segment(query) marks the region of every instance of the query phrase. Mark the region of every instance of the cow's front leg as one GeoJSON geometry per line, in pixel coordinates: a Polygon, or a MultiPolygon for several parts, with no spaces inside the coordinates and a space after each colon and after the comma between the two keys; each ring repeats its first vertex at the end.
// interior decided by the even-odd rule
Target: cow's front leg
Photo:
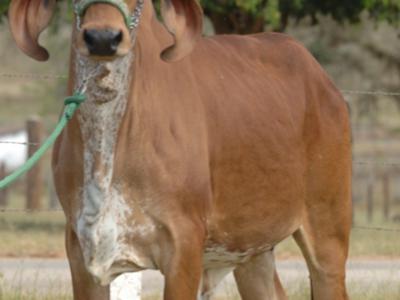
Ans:
{"type": "Polygon", "coordinates": [[[165,281],[164,300],[196,300],[200,284],[202,273],[202,259],[205,235],[205,231],[202,226],[196,225],[192,222],[179,222],[177,221],[171,230],[171,248],[169,252],[171,252],[168,262],[166,262],[163,272],[165,276],[165,281]]]}
{"type": "Polygon", "coordinates": [[[66,245],[67,253],[71,271],[73,287],[74,300],[109,300],[110,296],[109,287],[103,287],[95,283],[92,277],[86,270],[79,242],[77,237],[73,230],[67,224],[66,229],[66,245]]]}

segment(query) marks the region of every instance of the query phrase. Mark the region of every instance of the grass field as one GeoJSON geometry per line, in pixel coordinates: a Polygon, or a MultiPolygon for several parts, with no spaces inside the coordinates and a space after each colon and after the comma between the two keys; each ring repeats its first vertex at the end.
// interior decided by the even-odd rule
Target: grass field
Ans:
{"type": "Polygon", "coordinates": [[[55,213],[46,213],[24,214],[7,213],[0,216],[0,233],[2,244],[0,248],[0,257],[62,257],[65,255],[64,246],[64,239],[63,235],[64,229],[64,217],[62,212],[55,213]]]}

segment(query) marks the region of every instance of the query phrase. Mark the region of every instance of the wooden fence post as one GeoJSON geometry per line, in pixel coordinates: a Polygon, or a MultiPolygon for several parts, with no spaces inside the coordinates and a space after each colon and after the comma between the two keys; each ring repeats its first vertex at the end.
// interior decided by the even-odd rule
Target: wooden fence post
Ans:
{"type": "MultiPolygon", "coordinates": [[[[44,182],[43,179],[43,160],[41,160],[27,173],[26,182],[27,186],[26,191],[26,208],[29,210],[37,210],[42,207],[43,187],[44,182]]],[[[31,157],[36,151],[40,146],[35,144],[41,144],[44,134],[44,128],[42,123],[39,117],[32,117],[27,121],[26,125],[28,137],[28,142],[31,143],[28,147],[28,157],[31,157]],[[35,145],[31,144],[34,143],[35,145]]]]}
{"type": "MultiPolygon", "coordinates": [[[[8,201],[7,196],[8,196],[8,192],[7,188],[0,190],[0,205],[1,207],[5,207],[8,205],[8,201]]],[[[5,178],[7,174],[6,173],[6,167],[5,163],[1,163],[0,168],[0,179],[1,179],[5,178]]]]}
{"type": "Polygon", "coordinates": [[[390,185],[388,172],[385,172],[383,175],[382,179],[383,189],[383,215],[385,219],[385,220],[389,220],[390,208],[390,185]]]}
{"type": "Polygon", "coordinates": [[[52,209],[58,209],[60,208],[60,204],[56,193],[54,184],[52,176],[48,176],[47,181],[48,190],[49,204],[49,208],[52,209]]]}
{"type": "Polygon", "coordinates": [[[367,220],[368,222],[372,222],[373,218],[373,192],[374,194],[373,180],[369,180],[367,187],[367,220]]]}
{"type": "Polygon", "coordinates": [[[353,177],[352,186],[352,191],[351,195],[352,203],[352,225],[356,224],[355,223],[355,202],[356,202],[355,198],[356,198],[354,190],[354,183],[355,181],[353,177]]]}

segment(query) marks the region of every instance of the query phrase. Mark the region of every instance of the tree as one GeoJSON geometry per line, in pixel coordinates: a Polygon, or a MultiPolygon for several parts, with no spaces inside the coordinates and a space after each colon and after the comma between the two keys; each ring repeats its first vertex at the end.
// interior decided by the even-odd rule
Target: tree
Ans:
{"type": "Polygon", "coordinates": [[[2,0],[0,3],[0,18],[6,14],[7,10],[10,0],[2,0]]]}
{"type": "MultiPolygon", "coordinates": [[[[284,31],[290,18],[300,20],[309,17],[313,25],[318,23],[318,17],[321,15],[331,15],[337,22],[345,22],[358,23],[361,12],[367,11],[372,19],[379,21],[385,20],[397,26],[400,24],[400,0],[305,0],[201,0],[205,13],[211,20],[217,33],[251,33],[264,31],[265,25],[269,25],[274,31],[284,31]]],[[[0,16],[5,15],[10,0],[2,0],[0,4],[0,16]]]]}
{"type": "Polygon", "coordinates": [[[298,21],[309,16],[313,25],[318,24],[318,16],[323,15],[331,15],[336,21],[341,22],[347,21],[353,23],[359,22],[360,15],[364,10],[368,11],[370,16],[377,21],[386,20],[395,25],[399,25],[400,19],[400,0],[327,0],[323,1],[319,0],[201,0],[206,14],[210,17],[215,27],[216,33],[250,33],[263,31],[266,24],[276,31],[285,31],[289,18],[292,18],[298,21]]]}

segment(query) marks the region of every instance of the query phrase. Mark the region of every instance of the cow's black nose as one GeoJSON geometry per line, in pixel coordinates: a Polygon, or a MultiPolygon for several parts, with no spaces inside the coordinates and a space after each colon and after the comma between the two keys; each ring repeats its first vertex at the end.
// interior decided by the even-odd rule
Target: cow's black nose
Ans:
{"type": "Polygon", "coordinates": [[[91,29],[93,30],[85,30],[83,36],[85,42],[90,54],[98,56],[112,56],[116,54],[119,45],[123,39],[123,35],[122,31],[112,30],[108,29],[104,30],[97,30],[91,29]]]}

